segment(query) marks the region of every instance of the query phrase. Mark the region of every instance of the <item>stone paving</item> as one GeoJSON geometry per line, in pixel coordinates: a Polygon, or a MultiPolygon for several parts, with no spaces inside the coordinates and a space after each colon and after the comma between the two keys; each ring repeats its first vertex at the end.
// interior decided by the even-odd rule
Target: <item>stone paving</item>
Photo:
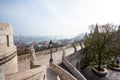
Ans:
{"type": "Polygon", "coordinates": [[[115,71],[108,68],[107,67],[108,74],[105,76],[99,76],[93,72],[91,67],[87,67],[87,68],[80,72],[88,79],[86,80],[120,80],[120,71],[115,71]]]}
{"type": "MultiPolygon", "coordinates": [[[[48,54],[46,55],[41,56],[35,58],[37,58],[37,63],[41,65],[46,65],[47,67],[47,76],[48,80],[56,80],[57,78],[57,74],[50,70],[49,68],[49,64],[50,54],[48,54]]],[[[28,59],[20,63],[19,64],[19,71],[22,71],[30,69],[30,60],[28,59]]],[[[63,51],[61,49],[60,51],[53,53],[53,59],[55,63],[59,63],[61,61],[62,57],[62,55],[63,51]]],[[[74,49],[72,48],[67,48],[69,49],[65,49],[66,53],[66,57],[67,56],[73,53],[74,51],[74,49]]],[[[77,45],[77,49],[80,49],[79,45],[78,47],[77,45]]]]}

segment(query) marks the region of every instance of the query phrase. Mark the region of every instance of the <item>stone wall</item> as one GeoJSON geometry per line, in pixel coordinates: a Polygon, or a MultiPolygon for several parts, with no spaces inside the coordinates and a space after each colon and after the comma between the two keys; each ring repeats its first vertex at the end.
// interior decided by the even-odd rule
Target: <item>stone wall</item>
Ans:
{"type": "Polygon", "coordinates": [[[5,75],[3,69],[0,68],[0,80],[5,80],[5,75]]]}
{"type": "Polygon", "coordinates": [[[18,67],[17,56],[16,47],[12,47],[8,48],[1,50],[0,55],[0,69],[1,67],[4,71],[6,75],[7,74],[13,73],[18,71],[18,67]]]}
{"type": "Polygon", "coordinates": [[[43,66],[39,67],[25,71],[15,73],[7,75],[5,75],[5,80],[47,80],[46,75],[46,66],[43,66]]]}
{"type": "Polygon", "coordinates": [[[77,78],[76,78],[68,72],[59,66],[55,64],[52,62],[49,63],[51,69],[58,74],[59,77],[63,80],[77,80],[77,78]]]}
{"type": "Polygon", "coordinates": [[[12,25],[10,25],[6,23],[0,23],[0,48],[4,48],[12,46],[14,46],[13,39],[13,30],[11,26],[12,25]],[[9,45],[10,46],[7,46],[7,42],[9,45]]]}
{"type": "Polygon", "coordinates": [[[7,36],[6,35],[4,36],[0,36],[0,48],[1,48],[13,47],[14,46],[13,37],[12,35],[8,35],[8,36],[9,40],[8,38],[9,42],[9,46],[7,46],[7,41],[8,43],[7,38],[7,36]]]}

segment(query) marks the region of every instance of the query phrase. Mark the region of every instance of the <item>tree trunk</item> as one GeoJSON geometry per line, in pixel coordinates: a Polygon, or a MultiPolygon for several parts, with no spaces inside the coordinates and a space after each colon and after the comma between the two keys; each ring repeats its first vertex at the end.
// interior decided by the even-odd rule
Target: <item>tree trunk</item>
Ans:
{"type": "Polygon", "coordinates": [[[99,59],[98,70],[101,71],[101,52],[99,52],[99,57],[98,55],[99,59]]]}

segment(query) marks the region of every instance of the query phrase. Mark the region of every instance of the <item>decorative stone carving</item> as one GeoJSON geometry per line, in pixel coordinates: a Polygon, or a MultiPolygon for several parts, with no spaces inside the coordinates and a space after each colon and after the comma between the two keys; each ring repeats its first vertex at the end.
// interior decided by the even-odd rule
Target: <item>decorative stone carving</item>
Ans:
{"type": "Polygon", "coordinates": [[[36,58],[35,54],[34,45],[30,45],[29,49],[28,47],[29,51],[28,49],[30,56],[30,68],[32,69],[35,64],[36,66],[36,58]]]}

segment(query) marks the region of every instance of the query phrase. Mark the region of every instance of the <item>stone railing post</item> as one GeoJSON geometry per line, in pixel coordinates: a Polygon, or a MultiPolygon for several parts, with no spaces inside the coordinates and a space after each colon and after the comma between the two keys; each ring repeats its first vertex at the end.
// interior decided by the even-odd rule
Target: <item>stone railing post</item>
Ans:
{"type": "Polygon", "coordinates": [[[74,42],[73,45],[72,45],[74,49],[74,53],[77,52],[77,49],[74,42]]]}
{"type": "Polygon", "coordinates": [[[62,59],[66,58],[65,57],[65,47],[63,47],[63,52],[62,59]]]}

